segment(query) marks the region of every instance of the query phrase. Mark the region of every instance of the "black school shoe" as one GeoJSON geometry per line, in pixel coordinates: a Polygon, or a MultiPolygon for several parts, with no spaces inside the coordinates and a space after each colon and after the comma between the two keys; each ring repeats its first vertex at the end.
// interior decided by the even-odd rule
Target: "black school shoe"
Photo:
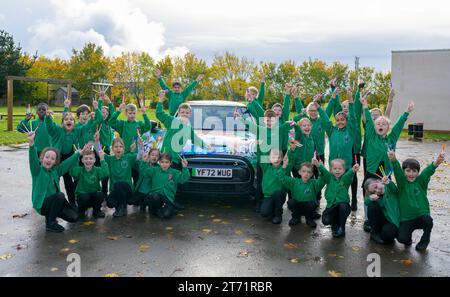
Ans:
{"type": "Polygon", "coordinates": [[[64,231],[65,229],[64,227],[60,225],[55,221],[54,222],[48,223],[46,223],[46,230],[50,232],[60,233],[64,231]]]}
{"type": "Polygon", "coordinates": [[[301,219],[299,218],[291,218],[288,223],[290,227],[291,226],[298,225],[301,221],[301,219]]]}
{"type": "Polygon", "coordinates": [[[333,233],[333,237],[338,238],[345,237],[345,229],[341,227],[339,227],[336,229],[338,230],[333,233]]]}
{"type": "Polygon", "coordinates": [[[321,214],[317,212],[315,214],[314,212],[313,219],[316,220],[321,218],[321,214]]]}
{"type": "Polygon", "coordinates": [[[422,237],[418,244],[415,247],[416,250],[419,251],[425,251],[427,248],[430,242],[430,239],[426,238],[424,238],[422,237]]]}
{"type": "Polygon", "coordinates": [[[279,216],[275,216],[272,220],[272,223],[275,224],[281,224],[282,220],[283,219],[279,216]]]}
{"type": "Polygon", "coordinates": [[[259,200],[257,203],[256,201],[255,210],[256,213],[260,213],[261,209],[261,203],[259,200]]]}
{"type": "Polygon", "coordinates": [[[367,232],[371,232],[371,227],[368,220],[366,220],[365,222],[364,220],[363,229],[366,233],[367,232]]]}
{"type": "Polygon", "coordinates": [[[122,217],[127,215],[127,206],[125,205],[121,205],[117,207],[113,215],[115,217],[122,217]]]}
{"type": "Polygon", "coordinates": [[[377,243],[379,244],[383,244],[385,243],[382,239],[380,235],[380,234],[371,233],[370,237],[371,239],[372,240],[377,243]]]}

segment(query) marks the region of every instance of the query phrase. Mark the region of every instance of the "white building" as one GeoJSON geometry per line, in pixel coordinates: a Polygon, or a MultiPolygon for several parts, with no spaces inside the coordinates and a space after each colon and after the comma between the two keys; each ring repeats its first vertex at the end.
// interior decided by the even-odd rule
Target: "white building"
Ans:
{"type": "Polygon", "coordinates": [[[393,87],[396,91],[396,95],[392,111],[391,118],[394,121],[405,109],[407,104],[411,100],[415,102],[415,110],[409,118],[408,122],[424,123],[424,130],[445,131],[450,131],[450,49],[444,49],[440,50],[424,50],[402,51],[392,51],[392,62],[391,66],[393,87]]]}

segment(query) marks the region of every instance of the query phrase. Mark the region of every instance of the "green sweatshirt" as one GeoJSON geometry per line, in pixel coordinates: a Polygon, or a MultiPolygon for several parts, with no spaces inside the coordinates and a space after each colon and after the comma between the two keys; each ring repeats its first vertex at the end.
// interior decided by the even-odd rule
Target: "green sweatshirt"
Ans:
{"type": "Polygon", "coordinates": [[[409,182],[405,176],[403,171],[399,162],[395,161],[393,164],[395,178],[396,180],[399,192],[400,208],[400,222],[412,220],[424,215],[430,215],[430,208],[427,193],[428,185],[432,176],[435,172],[436,168],[433,163],[429,164],[417,177],[413,182],[409,182]]]}
{"type": "Polygon", "coordinates": [[[320,175],[318,179],[311,178],[305,183],[302,178],[296,178],[292,177],[282,174],[278,174],[279,179],[283,185],[285,187],[291,191],[293,196],[293,199],[299,202],[316,201],[316,195],[321,191],[324,186],[324,181],[320,175]]]}
{"type": "Polygon", "coordinates": [[[97,131],[97,128],[99,128],[99,124],[103,121],[103,117],[101,111],[98,107],[95,111],[95,116],[94,120],[90,119],[84,124],[79,123],[75,126],[77,130],[78,129],[81,129],[80,137],[79,139],[79,143],[78,143],[81,148],[90,141],[94,142],[94,136],[97,131]]]}
{"type": "Polygon", "coordinates": [[[156,123],[152,123],[148,118],[147,114],[143,114],[144,121],[130,121],[118,120],[118,118],[121,113],[120,111],[116,111],[111,117],[109,121],[110,127],[117,131],[124,142],[125,148],[125,153],[129,153],[131,149],[130,150],[130,146],[137,140],[138,134],[137,130],[138,128],[141,135],[152,129],[152,125],[156,125],[156,123]]]}
{"type": "Polygon", "coordinates": [[[141,160],[138,160],[136,164],[138,168],[139,174],[140,172],[138,180],[134,186],[134,191],[137,192],[145,194],[149,194],[150,193],[152,188],[151,185],[151,179],[147,176],[144,174],[140,174],[143,173],[147,168],[148,167],[159,167],[159,165],[152,166],[149,162],[145,162],[141,160]]]}
{"type": "Polygon", "coordinates": [[[296,133],[295,140],[299,141],[300,144],[302,144],[302,147],[296,147],[295,152],[295,158],[294,167],[296,170],[300,169],[301,164],[305,162],[311,162],[311,161],[314,156],[315,145],[314,140],[311,134],[307,135],[303,134],[301,129],[299,126],[295,125],[295,131],[296,133]]]}
{"type": "Polygon", "coordinates": [[[133,153],[126,153],[119,159],[115,156],[105,155],[105,160],[109,167],[109,178],[110,176],[109,185],[109,190],[112,191],[116,182],[125,182],[132,186],[132,178],[131,180],[132,169],[136,161],[137,154],[133,153]]]}
{"type": "MultiPolygon", "coordinates": [[[[362,114],[362,105],[360,101],[360,90],[359,87],[354,97],[354,109],[356,121],[356,130],[354,146],[354,152],[358,154],[362,153],[361,152],[362,132],[361,128],[362,114]]],[[[339,98],[339,96],[337,96],[335,104],[335,114],[342,111],[342,107],[339,98]]]]}
{"type": "MultiPolygon", "coordinates": [[[[386,219],[393,224],[399,227],[399,223],[400,217],[398,189],[392,181],[387,185],[385,185],[385,193],[380,197],[376,201],[381,208],[386,219]]],[[[373,202],[371,201],[369,195],[364,198],[365,205],[368,205],[373,202]]]]}
{"type": "MultiPolygon", "coordinates": [[[[114,105],[110,102],[108,106],[109,113],[107,119],[102,119],[99,126],[100,128],[100,142],[102,146],[104,146],[109,149],[112,144],[112,142],[114,137],[114,133],[109,123],[109,119],[110,120],[113,113],[115,112],[114,105]]],[[[99,100],[99,104],[98,108],[101,112],[103,104],[103,100],[99,100]]]]}
{"type": "Polygon", "coordinates": [[[31,132],[31,130],[35,131],[36,135],[35,136],[35,145],[38,152],[40,152],[47,147],[51,147],[51,139],[46,126],[45,123],[45,118],[41,119],[38,118],[38,119],[31,121],[31,127],[30,125],[30,121],[26,119],[22,120],[17,126],[17,130],[22,133],[27,133],[26,129],[31,132]],[[24,126],[25,124],[26,128],[25,130],[24,126]]]}
{"type": "Polygon", "coordinates": [[[294,152],[288,149],[288,156],[289,160],[288,165],[286,169],[283,168],[281,163],[278,167],[274,167],[271,163],[261,163],[260,165],[262,169],[263,173],[262,184],[262,191],[265,198],[270,198],[273,193],[280,191],[286,191],[285,187],[282,184],[279,179],[279,175],[286,175],[290,174],[293,166],[294,152]]]}
{"type": "Polygon", "coordinates": [[[76,195],[93,193],[101,191],[101,180],[105,179],[109,174],[108,164],[102,159],[100,167],[93,166],[91,170],[89,171],[86,170],[85,167],[79,166],[74,167],[70,169],[70,174],[77,182],[75,193],[76,195]]]}
{"type": "Polygon", "coordinates": [[[177,112],[179,105],[180,105],[185,102],[187,97],[191,94],[194,89],[198,84],[199,83],[195,80],[189,84],[186,88],[184,88],[181,92],[177,93],[174,92],[170,89],[162,78],[159,78],[159,83],[162,89],[168,91],[166,95],[168,99],[169,107],[169,113],[172,117],[177,112]]]}
{"type": "Polygon", "coordinates": [[[346,164],[346,169],[350,169],[352,165],[353,156],[352,151],[353,148],[356,130],[355,125],[356,127],[353,105],[351,102],[349,105],[349,113],[348,117],[347,126],[342,129],[338,129],[337,127],[333,126],[328,116],[320,106],[318,110],[322,123],[329,138],[329,163],[331,167],[331,161],[335,159],[343,159],[346,164]]]}
{"type": "Polygon", "coordinates": [[[247,108],[251,114],[255,119],[257,121],[259,117],[264,117],[264,113],[263,102],[265,94],[265,83],[261,82],[259,91],[258,96],[256,99],[251,102],[247,103],[247,108]],[[257,104],[251,104],[256,101],[257,104]]]}
{"type": "Polygon", "coordinates": [[[190,177],[189,169],[185,168],[181,171],[171,168],[164,172],[159,166],[147,166],[142,173],[144,174],[146,179],[151,179],[151,193],[158,193],[162,194],[167,198],[174,204],[178,184],[182,184],[188,181],[190,177]]]}
{"type": "Polygon", "coordinates": [[[65,155],[69,154],[73,152],[73,145],[79,146],[81,135],[85,128],[84,126],[80,126],[75,128],[69,132],[63,127],[54,123],[53,119],[50,115],[45,118],[45,123],[50,136],[51,140],[52,147],[56,148],[60,153],[65,155]]]}
{"type": "Polygon", "coordinates": [[[409,113],[405,112],[400,116],[390,132],[384,137],[381,136],[376,133],[373,121],[368,108],[364,108],[366,123],[366,128],[365,132],[367,143],[371,145],[367,145],[366,159],[367,163],[367,172],[372,174],[376,173],[379,166],[380,162],[384,161],[384,169],[391,168],[391,163],[388,158],[387,154],[388,152],[388,148],[395,149],[397,142],[403,127],[408,117],[409,113]]]}
{"type": "Polygon", "coordinates": [[[354,172],[351,170],[349,170],[342,175],[339,179],[336,179],[322,164],[319,166],[319,170],[326,185],[325,196],[327,203],[326,208],[330,208],[337,204],[342,203],[350,203],[350,198],[348,192],[353,179],[354,172]]]}
{"type": "Polygon", "coordinates": [[[37,150],[34,144],[29,149],[29,163],[32,180],[32,201],[33,207],[40,215],[43,202],[48,197],[60,191],[59,181],[60,177],[67,173],[71,167],[76,166],[80,155],[76,153],[61,163],[52,167],[50,170],[45,169],[41,164],[37,155],[37,150]]]}
{"type": "Polygon", "coordinates": [[[157,119],[163,123],[167,130],[163,142],[161,151],[162,153],[166,152],[172,156],[172,161],[176,163],[180,163],[180,158],[179,154],[189,139],[190,141],[197,146],[203,147],[205,145],[202,139],[198,137],[193,128],[190,124],[185,124],[177,117],[171,116],[164,112],[162,103],[158,101],[156,108],[156,115],[157,119]],[[174,143],[172,145],[172,139],[175,137],[174,143]]]}

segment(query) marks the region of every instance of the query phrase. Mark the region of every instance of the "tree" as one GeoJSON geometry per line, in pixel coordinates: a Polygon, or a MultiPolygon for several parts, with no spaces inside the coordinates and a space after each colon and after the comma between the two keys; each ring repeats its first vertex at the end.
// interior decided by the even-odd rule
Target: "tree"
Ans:
{"type": "MultiPolygon", "coordinates": [[[[24,76],[32,63],[31,58],[28,65],[22,58],[22,49],[19,43],[17,46],[14,41],[13,36],[3,30],[0,30],[0,97],[5,96],[7,88],[6,83],[5,76],[11,75],[12,76],[24,76]]],[[[24,89],[23,84],[19,83],[15,87],[14,91],[15,95],[23,95],[23,91],[24,89]]]]}

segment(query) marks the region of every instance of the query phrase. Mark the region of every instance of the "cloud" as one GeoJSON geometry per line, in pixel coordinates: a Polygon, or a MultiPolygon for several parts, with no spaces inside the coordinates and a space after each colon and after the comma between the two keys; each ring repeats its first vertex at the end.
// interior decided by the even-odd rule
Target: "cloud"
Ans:
{"type": "Polygon", "coordinates": [[[170,48],[165,48],[165,27],[159,22],[151,21],[141,9],[134,7],[129,1],[109,0],[97,0],[93,1],[83,0],[75,0],[63,1],[51,0],[50,5],[50,12],[45,18],[37,20],[34,24],[28,27],[28,31],[31,36],[29,48],[34,48],[43,54],[65,58],[70,56],[72,48],[81,49],[85,43],[92,42],[103,47],[106,56],[118,56],[123,52],[146,52],[158,60],[167,54],[172,55],[183,55],[189,51],[187,47],[181,45],[170,48]]]}

